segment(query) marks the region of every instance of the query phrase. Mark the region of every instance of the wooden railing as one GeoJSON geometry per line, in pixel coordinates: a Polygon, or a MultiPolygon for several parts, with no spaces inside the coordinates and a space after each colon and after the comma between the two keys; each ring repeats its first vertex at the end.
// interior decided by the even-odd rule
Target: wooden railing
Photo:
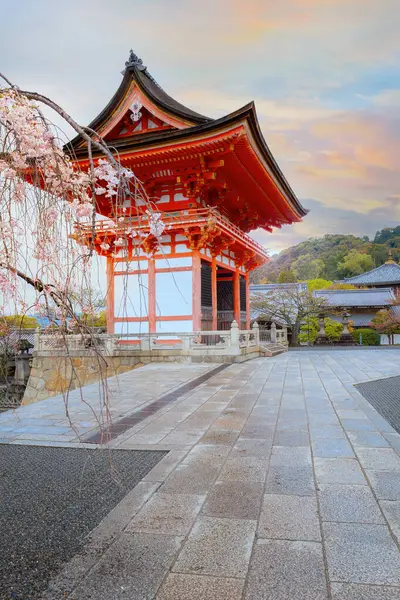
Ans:
{"type": "MultiPolygon", "coordinates": [[[[228,233],[261,256],[265,258],[269,258],[265,248],[244,232],[237,226],[232,223],[215,208],[210,207],[208,208],[180,210],[162,213],[162,220],[165,225],[167,231],[169,225],[187,227],[195,225],[213,224],[223,231],[228,233]]],[[[90,225],[77,224],[75,227],[77,237],[83,236],[102,235],[109,233],[118,237],[131,228],[137,232],[141,231],[146,232],[149,230],[149,220],[148,215],[144,214],[137,217],[128,217],[117,223],[110,220],[103,220],[99,221],[95,224],[94,228],[90,225]]]]}

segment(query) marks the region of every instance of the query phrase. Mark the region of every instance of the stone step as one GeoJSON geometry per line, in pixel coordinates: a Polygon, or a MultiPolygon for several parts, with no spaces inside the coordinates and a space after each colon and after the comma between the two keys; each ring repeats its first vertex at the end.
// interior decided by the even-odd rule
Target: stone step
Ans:
{"type": "Polygon", "coordinates": [[[260,353],[265,356],[270,357],[272,357],[288,351],[288,347],[280,344],[262,344],[260,347],[260,353]]]}

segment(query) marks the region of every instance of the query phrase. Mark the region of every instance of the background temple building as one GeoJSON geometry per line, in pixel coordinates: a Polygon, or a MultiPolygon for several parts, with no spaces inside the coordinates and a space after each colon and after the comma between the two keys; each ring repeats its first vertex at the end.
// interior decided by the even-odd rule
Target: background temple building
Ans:
{"type": "Polygon", "coordinates": [[[342,321],[341,313],[345,312],[350,315],[353,326],[357,328],[364,327],[368,327],[374,317],[379,310],[391,308],[395,298],[392,288],[387,287],[383,287],[378,289],[332,290],[321,290],[313,292],[313,296],[317,298],[324,298],[328,306],[332,309],[332,313],[328,313],[328,316],[335,320],[342,321]]]}
{"type": "MultiPolygon", "coordinates": [[[[243,330],[250,326],[249,271],[268,260],[266,250],[247,234],[258,227],[267,230],[300,221],[306,213],[283,176],[262,136],[253,102],[220,119],[211,119],[197,113],[171,98],[156,82],[138,57],[131,51],[120,87],[109,103],[90,125],[118,155],[122,165],[131,169],[139,179],[166,226],[159,244],[152,233],[145,205],[141,200],[118,211],[104,195],[96,197],[97,213],[114,221],[103,220],[97,223],[94,241],[92,228],[79,228],[77,238],[83,243],[94,243],[97,252],[107,257],[107,320],[109,332],[121,333],[174,332],[226,329],[234,318],[243,330]],[[140,235],[121,247],[121,237],[129,226],[140,235]]],[[[66,148],[83,170],[89,167],[87,143],[78,135],[66,148]]],[[[94,153],[95,160],[102,157],[94,153]]]]}
{"type": "Polygon", "coordinates": [[[396,296],[400,296],[400,265],[394,261],[390,251],[388,260],[382,265],[369,271],[353,277],[344,279],[344,283],[349,283],[358,287],[379,288],[384,288],[391,287],[396,296]]]}

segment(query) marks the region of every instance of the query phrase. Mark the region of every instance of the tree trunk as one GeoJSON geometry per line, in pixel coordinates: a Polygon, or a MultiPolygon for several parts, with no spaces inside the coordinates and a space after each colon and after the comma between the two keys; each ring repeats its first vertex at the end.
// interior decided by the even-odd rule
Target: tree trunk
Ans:
{"type": "Polygon", "coordinates": [[[295,323],[292,327],[292,333],[291,342],[291,346],[298,346],[298,338],[300,330],[300,323],[295,323]]]}

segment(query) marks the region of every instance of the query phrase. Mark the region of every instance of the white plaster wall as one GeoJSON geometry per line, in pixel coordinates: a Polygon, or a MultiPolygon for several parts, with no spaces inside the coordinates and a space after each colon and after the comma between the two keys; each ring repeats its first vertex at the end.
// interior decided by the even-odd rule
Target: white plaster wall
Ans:
{"type": "Polygon", "coordinates": [[[174,272],[156,273],[156,312],[157,316],[167,316],[188,315],[192,314],[192,271],[180,271],[174,272]]]}
{"type": "MultiPolygon", "coordinates": [[[[387,335],[383,334],[381,334],[380,337],[380,344],[383,345],[389,345],[389,339],[387,335]]],[[[394,344],[400,344],[400,334],[394,334],[393,338],[394,344]]]]}
{"type": "Polygon", "coordinates": [[[129,333],[130,334],[142,333],[144,334],[149,332],[149,325],[148,320],[144,322],[118,322],[114,324],[114,330],[115,334],[121,334],[125,335],[129,333]]]}
{"type": "Polygon", "coordinates": [[[156,321],[156,333],[164,333],[175,332],[173,333],[191,332],[193,328],[192,320],[184,320],[180,321],[156,321]]]}
{"type": "Polygon", "coordinates": [[[166,259],[160,258],[155,261],[155,268],[160,269],[186,267],[192,267],[192,257],[183,257],[181,258],[164,258],[166,259]]]}
{"type": "Polygon", "coordinates": [[[114,276],[114,313],[115,317],[146,317],[148,314],[148,274],[136,275],[118,275],[114,276]]]}

